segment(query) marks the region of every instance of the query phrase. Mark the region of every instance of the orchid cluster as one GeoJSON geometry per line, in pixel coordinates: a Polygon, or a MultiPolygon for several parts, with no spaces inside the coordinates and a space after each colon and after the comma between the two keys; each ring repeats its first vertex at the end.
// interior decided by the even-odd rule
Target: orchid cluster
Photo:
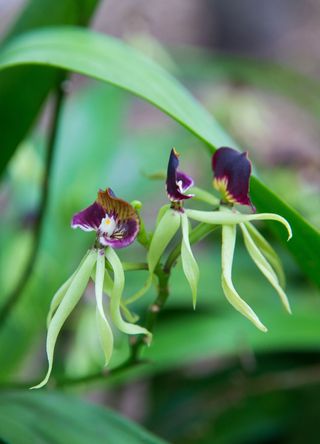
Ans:
{"type": "Polygon", "coordinates": [[[99,192],[96,201],[91,205],[73,216],[71,226],[86,231],[96,231],[95,245],[86,254],[75,272],[58,290],[52,300],[47,320],[48,328],[46,346],[48,362],[48,371],[43,381],[33,388],[39,388],[46,384],[51,374],[55,346],[60,330],[82,296],[91,278],[95,283],[97,327],[104,354],[105,366],[110,362],[114,345],[113,328],[117,328],[122,332],[129,335],[144,335],[145,343],[150,344],[153,335],[147,329],[136,324],[136,319],[127,306],[143,295],[151,285],[166,249],[181,228],[181,259],[183,271],[191,290],[193,307],[196,308],[198,282],[200,273],[198,264],[192,252],[190,238],[191,220],[199,222],[203,225],[211,227],[222,226],[222,267],[221,282],[223,291],[228,301],[262,331],[268,331],[251,308],[238,294],[232,282],[232,266],[236,240],[236,229],[238,224],[242,233],[247,250],[256,265],[278,293],[285,308],[290,314],[290,306],[283,288],[285,283],[282,265],[274,249],[251,223],[256,220],[271,220],[280,222],[286,227],[290,239],[292,232],[289,224],[281,215],[270,213],[256,214],[249,196],[249,186],[251,171],[251,164],[246,153],[240,153],[231,148],[224,147],[217,150],[212,158],[213,180],[213,187],[220,192],[220,200],[207,191],[194,187],[194,180],[188,175],[178,170],[179,164],[179,155],[174,148],[170,152],[166,181],[166,191],[170,203],[159,210],[155,229],[150,239],[146,234],[142,220],[135,206],[117,197],[110,188],[99,192]],[[115,250],[129,246],[137,238],[147,249],[148,280],[141,290],[129,299],[123,300],[125,280],[124,267],[115,250]],[[184,208],[184,202],[194,197],[210,203],[212,207],[210,212],[184,208]],[[234,206],[238,204],[250,207],[252,212],[248,214],[242,213],[234,206]],[[109,295],[108,314],[105,313],[104,293],[109,295]]]}

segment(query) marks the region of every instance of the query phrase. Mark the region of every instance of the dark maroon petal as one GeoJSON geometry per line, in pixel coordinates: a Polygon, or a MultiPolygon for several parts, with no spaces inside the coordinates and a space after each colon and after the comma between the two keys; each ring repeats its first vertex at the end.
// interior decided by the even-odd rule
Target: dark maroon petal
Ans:
{"type": "Polygon", "coordinates": [[[188,195],[182,194],[193,185],[193,181],[191,177],[182,172],[178,172],[177,169],[179,165],[178,154],[174,149],[172,149],[170,155],[167,172],[166,188],[169,199],[173,202],[179,201],[193,197],[192,193],[188,195]]]}
{"type": "Polygon", "coordinates": [[[212,166],[214,174],[214,185],[217,190],[221,192],[223,200],[229,203],[236,203],[253,207],[253,206],[249,197],[249,186],[251,171],[251,163],[247,156],[247,152],[241,153],[231,148],[223,147],[216,151],[212,158],[212,166]]]}
{"type": "Polygon", "coordinates": [[[73,228],[80,228],[85,231],[90,231],[95,230],[97,231],[100,225],[101,221],[105,216],[105,212],[101,205],[95,202],[93,204],[81,211],[77,213],[72,217],[71,226],[73,228]]]}

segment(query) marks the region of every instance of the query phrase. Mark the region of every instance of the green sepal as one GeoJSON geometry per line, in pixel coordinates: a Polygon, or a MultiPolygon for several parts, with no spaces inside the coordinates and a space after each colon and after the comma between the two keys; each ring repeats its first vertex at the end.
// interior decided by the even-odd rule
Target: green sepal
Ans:
{"type": "Polygon", "coordinates": [[[106,257],[110,264],[114,274],[114,278],[113,285],[111,292],[110,312],[112,320],[115,326],[121,331],[127,334],[134,335],[138,334],[142,334],[146,335],[148,339],[148,343],[151,343],[152,335],[149,331],[142,327],[125,321],[122,319],[121,312],[121,303],[125,280],[123,267],[121,262],[119,258],[115,252],[110,246],[106,250],[106,257]]]}
{"type": "Polygon", "coordinates": [[[280,285],[276,274],[258,247],[253,240],[246,227],[244,224],[239,224],[242,231],[245,245],[250,256],[257,266],[267,279],[277,292],[286,310],[291,314],[290,304],[284,291],[280,285]]]}
{"type": "Polygon", "coordinates": [[[52,318],[48,327],[46,346],[48,365],[48,370],[44,379],[37,385],[31,388],[34,389],[43,387],[47,382],[51,373],[53,362],[54,349],[58,335],[64,323],[80,299],[87,285],[93,268],[97,258],[97,253],[95,250],[91,250],[77,271],[65,295],[52,318]]]}
{"type": "Polygon", "coordinates": [[[154,270],[166,248],[176,233],[180,225],[181,218],[180,217],[180,212],[169,208],[162,216],[156,228],[151,241],[147,257],[148,266],[149,268],[150,274],[153,274],[154,270]]]}
{"type": "Polygon", "coordinates": [[[88,255],[90,251],[90,249],[84,256],[76,270],[67,280],[57,291],[53,297],[52,302],[51,300],[49,311],[47,317],[46,323],[48,328],[50,322],[52,318],[54,313],[60,304],[70,286],[73,279],[80,267],[88,255]]]}
{"type": "Polygon", "coordinates": [[[259,329],[265,333],[268,329],[262,324],[258,317],[248,304],[242,299],[235,289],[232,280],[232,268],[236,236],[236,225],[222,225],[222,250],[221,254],[222,260],[222,277],[221,279],[223,292],[228,300],[234,307],[237,310],[246,317],[259,329]]]}
{"type": "Polygon", "coordinates": [[[253,225],[252,223],[248,222],[245,225],[249,232],[253,240],[262,253],[270,264],[274,270],[278,278],[280,284],[282,288],[285,288],[286,282],[285,275],[281,261],[278,255],[271,245],[253,225]]]}
{"type": "Polygon", "coordinates": [[[288,234],[288,241],[292,236],[292,231],[290,225],[285,218],[277,214],[271,213],[247,214],[240,214],[240,213],[225,209],[220,209],[220,211],[214,211],[210,212],[208,211],[190,210],[186,210],[186,212],[188,217],[195,220],[209,224],[230,225],[248,222],[256,220],[272,220],[277,221],[283,224],[287,230],[288,234]]]}
{"type": "Polygon", "coordinates": [[[189,235],[189,222],[186,214],[182,212],[181,217],[182,234],[181,253],[181,257],[183,269],[186,278],[191,288],[193,304],[193,308],[197,307],[196,306],[197,296],[197,292],[199,277],[199,268],[197,263],[193,255],[190,244],[189,235]]]}
{"type": "Polygon", "coordinates": [[[108,365],[112,355],[113,349],[113,333],[109,323],[106,317],[103,306],[103,294],[105,274],[105,263],[104,250],[99,250],[97,254],[96,269],[95,287],[96,307],[96,314],[98,330],[104,354],[105,360],[105,366],[108,365]]]}

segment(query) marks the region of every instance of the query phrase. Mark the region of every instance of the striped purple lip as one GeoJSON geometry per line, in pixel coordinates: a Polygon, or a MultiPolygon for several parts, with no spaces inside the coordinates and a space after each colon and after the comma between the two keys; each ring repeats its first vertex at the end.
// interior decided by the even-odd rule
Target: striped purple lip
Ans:
{"type": "Polygon", "coordinates": [[[71,228],[79,228],[85,231],[96,231],[99,243],[103,246],[110,246],[114,248],[123,248],[133,243],[139,231],[139,219],[135,210],[130,204],[123,200],[116,197],[110,187],[104,191],[100,190],[96,201],[91,205],[73,216],[71,223],[71,228]]]}

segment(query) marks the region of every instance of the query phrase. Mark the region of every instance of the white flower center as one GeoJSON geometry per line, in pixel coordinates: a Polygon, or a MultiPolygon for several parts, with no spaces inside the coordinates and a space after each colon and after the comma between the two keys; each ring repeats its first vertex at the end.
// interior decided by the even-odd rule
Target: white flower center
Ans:
{"type": "Polygon", "coordinates": [[[103,218],[99,227],[100,234],[101,233],[106,234],[109,238],[113,234],[116,228],[116,222],[114,218],[107,215],[103,218]]]}

